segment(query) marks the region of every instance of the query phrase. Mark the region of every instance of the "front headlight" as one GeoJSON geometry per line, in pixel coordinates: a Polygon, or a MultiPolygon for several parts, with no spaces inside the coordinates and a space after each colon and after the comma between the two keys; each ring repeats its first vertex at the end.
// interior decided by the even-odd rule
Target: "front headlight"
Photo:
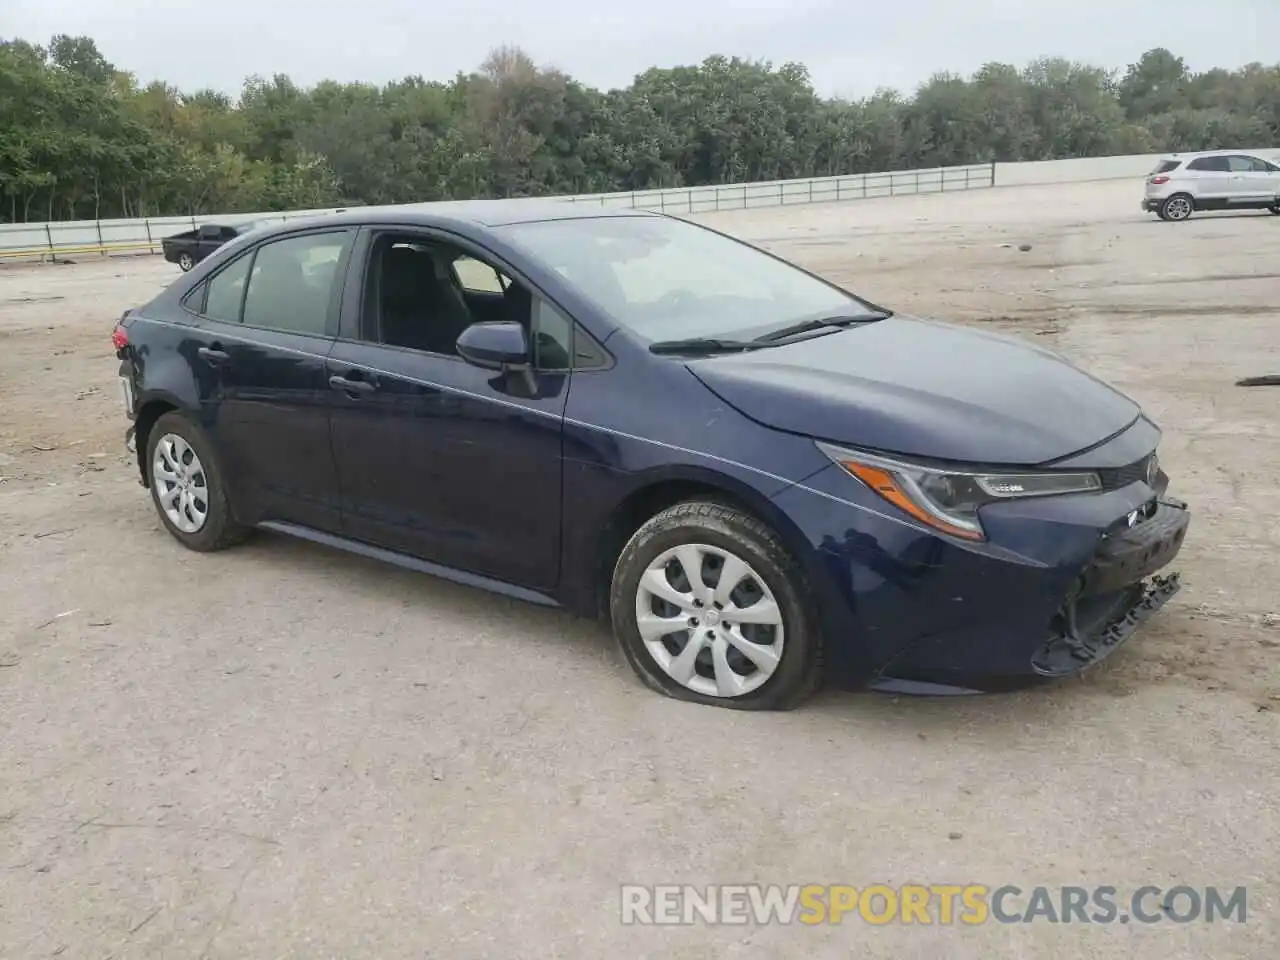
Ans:
{"type": "Polygon", "coordinates": [[[1009,472],[991,473],[933,468],[845,449],[821,442],[816,443],[823,453],[874,492],[918,521],[951,536],[977,541],[986,538],[978,517],[978,509],[985,504],[1001,500],[1097,491],[1103,488],[1099,475],[1089,472],[1009,472]]]}

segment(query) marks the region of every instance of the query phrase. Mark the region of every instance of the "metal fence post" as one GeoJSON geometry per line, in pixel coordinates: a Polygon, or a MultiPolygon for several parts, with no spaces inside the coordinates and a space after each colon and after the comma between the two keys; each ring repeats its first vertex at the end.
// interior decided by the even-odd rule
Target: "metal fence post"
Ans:
{"type": "Polygon", "coordinates": [[[144,218],[144,224],[148,245],[149,251],[151,254],[155,253],[153,240],[150,227],[149,219],[144,218]]]}
{"type": "Polygon", "coordinates": [[[98,238],[98,244],[100,255],[106,256],[107,252],[104,246],[100,220],[96,220],[95,223],[96,230],[98,238]]]}
{"type": "Polygon", "coordinates": [[[784,190],[784,184],[780,182],[779,185],[779,206],[785,205],[784,190]]]}
{"type": "Polygon", "coordinates": [[[50,252],[50,261],[56,261],[56,256],[53,241],[49,224],[46,222],[45,227],[46,236],[50,252]]]}
{"type": "Polygon", "coordinates": [[[990,165],[990,186],[994,187],[996,184],[996,163],[993,158],[990,165]]]}
{"type": "Polygon", "coordinates": [[[808,185],[808,202],[811,203],[813,202],[813,180],[809,178],[808,185]]]}

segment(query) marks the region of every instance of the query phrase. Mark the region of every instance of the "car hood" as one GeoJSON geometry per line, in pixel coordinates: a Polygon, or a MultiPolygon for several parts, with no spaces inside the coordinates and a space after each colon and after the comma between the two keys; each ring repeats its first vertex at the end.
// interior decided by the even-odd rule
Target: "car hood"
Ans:
{"type": "Polygon", "coordinates": [[[713,392],[745,415],[769,427],[855,446],[915,457],[989,464],[1033,465],[1059,459],[1107,439],[1130,425],[1142,412],[1136,403],[1054,353],[1023,340],[915,318],[895,317],[759,351],[705,358],[689,362],[689,369],[713,392]]]}

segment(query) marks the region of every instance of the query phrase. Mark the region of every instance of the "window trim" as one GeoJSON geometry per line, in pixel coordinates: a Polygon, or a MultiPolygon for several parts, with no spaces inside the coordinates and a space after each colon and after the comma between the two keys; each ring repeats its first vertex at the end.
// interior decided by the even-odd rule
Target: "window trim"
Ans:
{"type": "MultiPolygon", "coordinates": [[[[367,223],[360,226],[360,238],[352,245],[343,299],[341,326],[334,339],[340,342],[405,352],[420,356],[466,363],[460,356],[382,343],[366,336],[365,303],[369,287],[368,280],[375,248],[380,238],[388,234],[398,237],[421,237],[423,242],[446,245],[494,269],[496,273],[524,286],[535,300],[542,299],[571,322],[571,361],[577,361],[577,337],[585,337],[602,359],[597,365],[555,370],[532,368],[537,372],[562,376],[572,373],[592,373],[612,369],[617,361],[599,339],[591,335],[574,314],[507,260],[473,239],[440,227],[416,224],[367,223]]],[[[531,353],[536,346],[530,341],[531,353]]]]}

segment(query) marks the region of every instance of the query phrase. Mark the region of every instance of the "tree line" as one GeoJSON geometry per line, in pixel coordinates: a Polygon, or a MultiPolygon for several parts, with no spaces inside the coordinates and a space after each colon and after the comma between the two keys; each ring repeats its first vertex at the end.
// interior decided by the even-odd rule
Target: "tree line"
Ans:
{"type": "Polygon", "coordinates": [[[821,98],[804,66],[713,56],[694,66],[646,70],[624,89],[596,90],[555,69],[541,68],[517,46],[496,48],[478,69],[443,83],[412,76],[383,85],[326,81],[304,89],[284,75],[248,78],[237,98],[209,89],[185,93],[161,81],[143,85],[105,60],[91,37],[57,35],[46,45],[0,39],[0,222],[251,212],[456,199],[590,193],[835,175],[973,163],[1280,145],[1280,65],[1190,72],[1183,59],[1164,48],[1152,49],[1122,71],[1047,57],[1024,66],[990,63],[969,77],[938,73],[909,96],[887,89],[860,100],[821,98]]]}

